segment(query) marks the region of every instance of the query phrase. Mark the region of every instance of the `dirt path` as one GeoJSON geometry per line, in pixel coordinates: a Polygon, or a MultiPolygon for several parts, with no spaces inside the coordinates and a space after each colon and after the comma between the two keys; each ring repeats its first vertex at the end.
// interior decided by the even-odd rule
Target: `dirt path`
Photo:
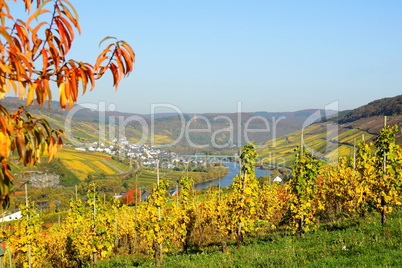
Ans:
{"type": "Polygon", "coordinates": [[[102,159],[102,162],[114,170],[116,170],[119,174],[119,175],[123,173],[127,173],[123,171],[109,162],[108,163],[107,159],[102,159]]]}
{"type": "Polygon", "coordinates": [[[126,172],[125,172],[119,168],[115,166],[109,162],[108,163],[107,159],[102,159],[102,162],[109,166],[111,168],[117,171],[119,176],[125,176],[131,173],[131,172],[136,173],[140,168],[140,166],[138,162],[137,161],[133,161],[132,165],[136,167],[131,170],[126,172]]]}

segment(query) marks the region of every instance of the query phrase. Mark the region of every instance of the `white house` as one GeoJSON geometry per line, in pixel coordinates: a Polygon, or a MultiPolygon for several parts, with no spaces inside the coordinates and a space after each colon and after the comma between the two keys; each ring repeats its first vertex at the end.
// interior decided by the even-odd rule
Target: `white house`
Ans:
{"type": "Polygon", "coordinates": [[[21,212],[22,211],[18,211],[14,213],[4,217],[0,218],[0,222],[4,222],[9,221],[20,219],[22,217],[21,212]]]}
{"type": "Polygon", "coordinates": [[[278,176],[272,181],[275,182],[282,182],[282,179],[278,176]]]}

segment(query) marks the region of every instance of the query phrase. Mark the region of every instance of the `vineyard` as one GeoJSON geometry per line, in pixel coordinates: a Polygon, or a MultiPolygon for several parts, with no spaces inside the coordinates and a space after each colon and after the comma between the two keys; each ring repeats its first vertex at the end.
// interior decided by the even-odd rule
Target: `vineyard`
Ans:
{"type": "Polygon", "coordinates": [[[93,173],[111,175],[117,174],[123,170],[123,173],[129,171],[129,167],[122,164],[116,161],[111,160],[110,156],[94,153],[84,153],[69,149],[63,149],[58,155],[66,167],[72,171],[80,180],[86,179],[88,173],[93,173]]]}
{"type": "MultiPolygon", "coordinates": [[[[139,258],[153,258],[156,265],[162,265],[164,256],[182,253],[199,252],[212,245],[227,253],[234,246],[240,251],[248,237],[275,236],[280,232],[284,235],[301,239],[313,232],[319,232],[322,224],[362,219],[368,215],[377,215],[377,222],[382,226],[388,226],[393,219],[387,216],[401,205],[402,169],[402,146],[394,142],[398,127],[384,127],[372,143],[361,142],[356,146],[353,157],[339,159],[339,164],[335,166],[327,165],[309,153],[307,149],[302,147],[296,148],[292,176],[288,182],[281,185],[268,180],[264,181],[255,177],[254,167],[257,156],[254,143],[246,144],[240,156],[242,168],[240,174],[233,179],[233,184],[227,189],[212,189],[199,193],[193,190],[193,181],[191,177],[182,177],[179,182],[180,194],[172,197],[167,194],[172,186],[170,180],[162,180],[155,184],[147,202],[140,202],[133,206],[122,205],[118,200],[107,201],[100,196],[95,185],[91,185],[85,201],[78,199],[71,200],[69,212],[59,221],[51,226],[43,226],[43,221],[31,203],[21,208],[23,217],[12,225],[3,228],[12,257],[12,261],[19,266],[27,266],[29,261],[33,267],[74,267],[89,266],[119,256],[140,256],[139,258]]],[[[4,258],[5,263],[10,262],[10,257],[7,253],[4,258]]],[[[401,237],[400,228],[399,233],[394,235],[401,237]]]]}
{"type": "Polygon", "coordinates": [[[319,154],[328,159],[336,163],[337,157],[351,156],[353,153],[353,145],[363,134],[367,141],[374,139],[374,135],[365,131],[358,129],[348,128],[338,124],[338,133],[327,132],[327,127],[326,123],[315,123],[302,130],[295,131],[291,133],[266,142],[262,148],[258,150],[260,159],[267,163],[291,166],[295,159],[294,148],[301,142],[300,138],[303,130],[304,136],[304,143],[309,150],[313,150],[315,154],[319,154]],[[332,135],[336,135],[338,143],[337,146],[328,146],[328,143],[332,135]]]}

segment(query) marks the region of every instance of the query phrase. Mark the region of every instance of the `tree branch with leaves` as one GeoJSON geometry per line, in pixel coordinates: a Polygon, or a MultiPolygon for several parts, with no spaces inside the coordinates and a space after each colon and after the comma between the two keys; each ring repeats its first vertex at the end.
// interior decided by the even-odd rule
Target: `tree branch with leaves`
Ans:
{"type": "MultiPolygon", "coordinates": [[[[26,19],[16,18],[8,5],[13,1],[4,0],[0,5],[0,100],[12,92],[21,99],[26,99],[26,106],[31,105],[34,101],[42,107],[47,101],[50,106],[52,99],[52,88],[57,86],[61,109],[69,109],[77,102],[80,89],[84,95],[88,87],[93,90],[95,86],[95,81],[99,79],[108,71],[113,75],[113,86],[117,89],[121,80],[132,72],[135,59],[135,53],[128,43],[109,36],[100,42],[100,47],[106,42],[110,42],[98,56],[96,62],[93,64],[66,58],[73,44],[76,33],[81,34],[77,11],[68,0],[13,0],[22,4],[27,15],[26,19]]],[[[53,130],[44,119],[36,118],[22,108],[12,114],[0,104],[0,205],[7,206],[13,185],[9,159],[11,154],[16,153],[22,165],[32,165],[40,160],[41,156],[48,155],[50,160],[60,149],[62,144],[63,130],[53,130]]]]}

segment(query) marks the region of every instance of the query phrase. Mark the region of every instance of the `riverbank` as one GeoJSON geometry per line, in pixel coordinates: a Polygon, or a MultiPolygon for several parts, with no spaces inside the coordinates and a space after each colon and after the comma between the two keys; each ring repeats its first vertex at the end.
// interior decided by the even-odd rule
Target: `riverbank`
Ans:
{"type": "MultiPolygon", "coordinates": [[[[221,187],[226,187],[231,185],[236,175],[240,174],[240,170],[239,165],[237,162],[223,162],[226,167],[228,171],[227,174],[219,179],[212,180],[205,182],[196,184],[194,188],[198,190],[201,190],[206,188],[213,184],[218,185],[220,184],[221,187]]],[[[271,170],[267,170],[255,168],[256,176],[259,177],[268,176],[270,175],[272,171],[271,170]]]]}
{"type": "Polygon", "coordinates": [[[199,174],[194,174],[193,172],[194,181],[194,185],[197,185],[207,183],[218,180],[220,180],[216,178],[221,178],[225,177],[228,173],[229,171],[227,167],[225,166],[218,166],[220,167],[211,168],[213,169],[206,172],[199,172],[199,174]]]}

